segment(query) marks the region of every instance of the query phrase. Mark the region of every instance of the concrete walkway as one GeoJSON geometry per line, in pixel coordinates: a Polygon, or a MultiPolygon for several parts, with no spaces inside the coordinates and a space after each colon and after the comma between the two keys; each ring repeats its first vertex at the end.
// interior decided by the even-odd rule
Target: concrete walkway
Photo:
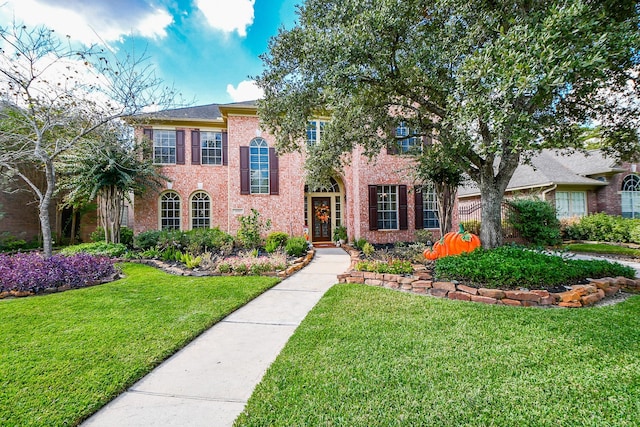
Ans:
{"type": "Polygon", "coordinates": [[[254,388],[259,382],[297,327],[328,289],[337,282],[336,275],[348,270],[351,257],[340,248],[319,248],[310,264],[227,317],[193,341],[91,417],[82,425],[87,427],[140,426],[230,426],[243,409],[254,388]]]}

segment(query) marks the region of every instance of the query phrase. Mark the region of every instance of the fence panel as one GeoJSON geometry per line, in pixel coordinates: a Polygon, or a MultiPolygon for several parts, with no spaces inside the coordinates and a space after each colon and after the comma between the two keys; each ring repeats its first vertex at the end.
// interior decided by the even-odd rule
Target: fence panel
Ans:
{"type": "MultiPolygon", "coordinates": [[[[458,212],[458,218],[460,223],[464,225],[466,231],[479,235],[481,222],[481,214],[482,210],[480,201],[466,205],[460,206],[458,212]]],[[[519,242],[522,240],[518,231],[509,224],[507,222],[507,218],[512,207],[506,202],[501,203],[501,216],[503,237],[506,242],[519,242]]]]}

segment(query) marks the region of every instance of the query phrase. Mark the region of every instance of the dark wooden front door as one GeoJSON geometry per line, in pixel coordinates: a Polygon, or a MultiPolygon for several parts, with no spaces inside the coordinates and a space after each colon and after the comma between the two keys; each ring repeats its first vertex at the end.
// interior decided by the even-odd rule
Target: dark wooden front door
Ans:
{"type": "Polygon", "coordinates": [[[312,197],[312,242],[331,242],[331,197],[312,197]]]}

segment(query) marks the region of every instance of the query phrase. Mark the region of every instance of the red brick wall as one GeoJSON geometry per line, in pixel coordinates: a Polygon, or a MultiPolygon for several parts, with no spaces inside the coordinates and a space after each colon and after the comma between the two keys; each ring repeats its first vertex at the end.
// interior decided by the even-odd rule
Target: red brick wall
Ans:
{"type": "MultiPolygon", "coordinates": [[[[28,241],[37,239],[40,234],[40,226],[38,214],[38,204],[33,194],[30,191],[24,190],[9,194],[0,191],[0,211],[4,214],[0,222],[0,233],[8,233],[15,237],[28,241]]],[[[55,215],[51,215],[51,224],[55,226],[55,215]]]]}

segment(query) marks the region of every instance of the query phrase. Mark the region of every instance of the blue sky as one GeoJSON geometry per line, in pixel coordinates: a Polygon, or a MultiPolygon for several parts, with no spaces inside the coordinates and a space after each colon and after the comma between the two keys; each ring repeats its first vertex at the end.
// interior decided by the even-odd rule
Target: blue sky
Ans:
{"type": "Polygon", "coordinates": [[[1,0],[0,5],[0,26],[8,26],[13,20],[31,26],[44,25],[62,35],[69,35],[74,40],[87,44],[103,41],[119,52],[146,51],[158,75],[167,83],[172,83],[188,102],[195,99],[195,104],[222,103],[251,100],[260,97],[260,92],[250,79],[260,73],[263,65],[258,56],[267,49],[269,38],[277,33],[279,27],[291,28],[296,20],[295,7],[301,0],[1,0]]]}

